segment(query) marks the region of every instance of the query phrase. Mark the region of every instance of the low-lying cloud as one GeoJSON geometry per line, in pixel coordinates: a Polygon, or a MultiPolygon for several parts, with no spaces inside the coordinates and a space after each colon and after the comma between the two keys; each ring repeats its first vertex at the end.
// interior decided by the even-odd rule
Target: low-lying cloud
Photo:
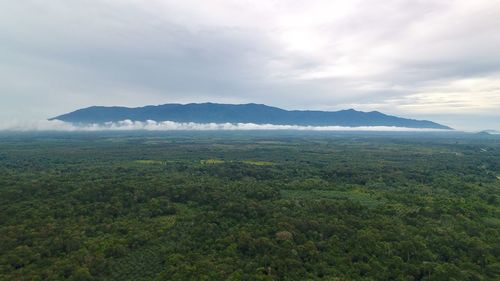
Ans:
{"type": "Polygon", "coordinates": [[[191,122],[183,123],[168,121],[159,122],[151,120],[145,122],[137,121],[125,120],[117,122],[109,122],[102,124],[89,124],[79,125],[57,120],[41,120],[33,122],[13,122],[0,124],[0,131],[24,132],[33,131],[62,131],[67,132],[90,131],[131,131],[135,130],[156,131],[234,131],[241,130],[245,131],[254,130],[287,130],[310,131],[398,131],[402,132],[406,131],[435,132],[448,130],[396,127],[384,126],[364,126],[354,127],[332,126],[310,126],[288,125],[261,124],[245,123],[195,123],[191,122]]]}

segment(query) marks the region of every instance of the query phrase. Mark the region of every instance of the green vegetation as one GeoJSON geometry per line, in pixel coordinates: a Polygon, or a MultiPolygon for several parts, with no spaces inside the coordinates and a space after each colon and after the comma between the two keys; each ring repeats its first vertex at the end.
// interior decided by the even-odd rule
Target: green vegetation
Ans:
{"type": "Polygon", "coordinates": [[[249,137],[245,135],[207,136],[160,135],[156,136],[113,135],[20,135],[0,138],[0,280],[333,280],[500,280],[500,143],[498,139],[481,140],[452,138],[428,139],[423,138],[339,136],[249,137]]]}
{"type": "Polygon", "coordinates": [[[152,160],[135,160],[134,162],[139,164],[143,164],[158,165],[165,165],[166,163],[166,161],[152,160]]]}
{"type": "Polygon", "coordinates": [[[314,189],[304,190],[288,190],[284,189],[286,190],[281,190],[281,194],[284,199],[315,200],[323,200],[328,199],[350,201],[358,203],[364,206],[368,206],[375,207],[385,202],[381,196],[377,196],[368,192],[366,192],[354,189],[348,191],[328,190],[318,190],[314,189]]]}
{"type": "Polygon", "coordinates": [[[263,166],[270,166],[274,165],[274,163],[269,161],[263,161],[247,160],[243,160],[242,162],[246,164],[252,165],[263,166]]]}
{"type": "Polygon", "coordinates": [[[207,159],[205,160],[200,160],[200,162],[202,165],[206,165],[221,164],[225,162],[224,160],[214,159],[207,159]]]}

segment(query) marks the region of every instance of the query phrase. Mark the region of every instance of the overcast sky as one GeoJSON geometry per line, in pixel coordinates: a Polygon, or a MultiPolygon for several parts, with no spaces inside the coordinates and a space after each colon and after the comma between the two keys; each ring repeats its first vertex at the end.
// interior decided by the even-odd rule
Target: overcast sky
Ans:
{"type": "Polygon", "coordinates": [[[500,0],[367,1],[292,1],[257,1],[75,0],[0,0],[0,118],[6,121],[43,119],[92,105],[142,106],[149,104],[204,102],[245,103],[249,102],[262,103],[289,109],[310,109],[333,110],[352,108],[365,111],[377,110],[399,116],[432,120],[464,130],[500,129],[500,0]]]}

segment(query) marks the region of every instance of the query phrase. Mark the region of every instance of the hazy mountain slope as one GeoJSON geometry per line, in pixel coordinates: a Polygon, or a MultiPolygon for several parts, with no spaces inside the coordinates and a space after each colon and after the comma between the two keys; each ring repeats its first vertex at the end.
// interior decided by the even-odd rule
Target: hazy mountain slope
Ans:
{"type": "Polygon", "coordinates": [[[202,123],[245,123],[287,125],[320,126],[389,126],[417,128],[450,129],[449,127],[431,121],[407,119],[388,115],[376,111],[368,112],[362,112],[351,109],[331,112],[325,111],[302,111],[296,110],[290,111],[259,104],[242,104],[238,105],[228,104],[205,103],[193,104],[167,104],[155,106],[148,106],[135,108],[95,106],[78,110],[52,118],[51,120],[55,119],[73,123],[98,123],[113,122],[125,120],[142,121],[150,120],[159,121],[189,122],[202,123]]]}

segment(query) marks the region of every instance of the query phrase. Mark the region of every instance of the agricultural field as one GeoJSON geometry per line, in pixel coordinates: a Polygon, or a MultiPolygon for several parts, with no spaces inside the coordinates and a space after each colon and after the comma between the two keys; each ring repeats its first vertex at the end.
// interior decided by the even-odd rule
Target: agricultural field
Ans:
{"type": "Polygon", "coordinates": [[[456,137],[331,135],[202,134],[61,134],[23,134],[0,136],[0,280],[329,280],[500,280],[500,138],[481,139],[456,137]]]}

